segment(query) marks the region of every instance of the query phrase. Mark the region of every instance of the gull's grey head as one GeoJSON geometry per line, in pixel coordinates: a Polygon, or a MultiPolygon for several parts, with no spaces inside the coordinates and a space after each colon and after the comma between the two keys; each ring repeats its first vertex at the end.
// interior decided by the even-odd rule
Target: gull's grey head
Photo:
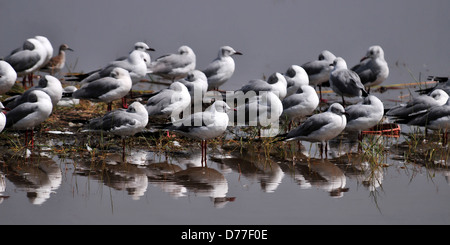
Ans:
{"type": "Polygon", "coordinates": [[[136,42],[134,45],[134,50],[149,51],[155,51],[154,49],[149,47],[145,42],[136,42]]]}
{"type": "Polygon", "coordinates": [[[268,83],[270,84],[274,84],[280,82],[284,84],[286,86],[287,83],[285,77],[280,73],[276,72],[272,74],[271,74],[267,80],[268,83]]]}
{"type": "Polygon", "coordinates": [[[369,58],[373,59],[377,58],[381,58],[384,59],[384,52],[380,45],[375,45],[370,47],[369,48],[366,53],[366,55],[360,60],[362,61],[369,58]]]}
{"type": "Polygon", "coordinates": [[[193,51],[189,46],[184,45],[182,46],[178,49],[178,53],[181,55],[187,55],[195,53],[193,51]]]}
{"type": "Polygon", "coordinates": [[[334,54],[327,50],[323,50],[320,54],[319,53],[318,60],[326,60],[332,62],[335,58],[336,60],[336,56],[334,54]]]}
{"type": "Polygon", "coordinates": [[[129,76],[129,72],[126,70],[120,67],[117,67],[113,69],[110,74],[111,77],[118,79],[122,78],[126,76],[129,76]]]}
{"type": "Polygon", "coordinates": [[[194,71],[189,72],[185,80],[191,82],[198,80],[207,81],[207,77],[206,76],[203,72],[198,70],[194,70],[194,71]]]}
{"type": "Polygon", "coordinates": [[[308,75],[304,69],[304,68],[301,67],[297,65],[291,65],[287,70],[284,75],[290,78],[293,78],[297,76],[302,78],[304,79],[308,79],[308,75]]]}
{"type": "Polygon", "coordinates": [[[242,55],[242,53],[235,50],[232,47],[228,46],[222,46],[219,51],[219,57],[226,57],[234,55],[242,55]]]}
{"type": "Polygon", "coordinates": [[[226,113],[227,112],[231,109],[226,102],[225,102],[221,100],[218,100],[214,102],[212,106],[213,107],[215,111],[220,112],[226,113]]]}
{"type": "Polygon", "coordinates": [[[341,57],[337,57],[330,66],[333,66],[335,70],[336,69],[347,69],[347,65],[345,60],[341,57]]]}
{"type": "Polygon", "coordinates": [[[344,108],[341,104],[337,103],[333,103],[328,109],[328,111],[338,115],[344,115],[346,113],[344,108]]]}
{"type": "Polygon", "coordinates": [[[126,111],[130,113],[135,113],[139,114],[143,113],[146,114],[148,113],[147,110],[144,105],[143,105],[139,102],[135,101],[137,102],[134,102],[130,105],[129,105],[127,110],[126,111]]]}
{"type": "MultiPolygon", "coordinates": [[[[448,101],[446,100],[450,97],[449,96],[444,90],[440,89],[436,89],[432,91],[429,96],[433,98],[434,100],[439,101],[437,100],[448,101]]],[[[443,103],[445,103],[444,101],[443,103]]]]}
{"type": "Polygon", "coordinates": [[[42,88],[51,87],[56,85],[57,86],[61,86],[61,82],[55,77],[50,75],[44,75],[38,82],[38,86],[42,88]]]}

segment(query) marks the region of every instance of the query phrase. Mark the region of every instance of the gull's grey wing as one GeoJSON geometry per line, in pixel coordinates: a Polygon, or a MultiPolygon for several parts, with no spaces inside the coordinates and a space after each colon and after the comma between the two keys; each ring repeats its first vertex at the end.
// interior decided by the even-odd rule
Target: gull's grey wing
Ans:
{"type": "Polygon", "coordinates": [[[367,110],[367,106],[365,106],[360,104],[356,104],[347,107],[346,110],[347,116],[346,114],[347,119],[347,123],[350,121],[357,119],[361,117],[367,117],[371,112],[367,110]]]}
{"type": "Polygon", "coordinates": [[[306,63],[300,66],[306,71],[306,72],[308,75],[309,76],[321,73],[324,69],[324,67],[329,66],[330,62],[329,62],[325,60],[317,60],[315,61],[311,61],[306,63]]]}
{"type": "Polygon", "coordinates": [[[309,118],[298,127],[294,130],[290,131],[286,137],[286,139],[294,138],[303,136],[307,136],[323,127],[324,126],[330,123],[330,122],[327,115],[325,114],[317,114],[315,115],[314,115],[309,118]]]}
{"type": "Polygon", "coordinates": [[[359,75],[360,79],[363,84],[374,82],[377,78],[377,74],[369,67],[363,64],[359,64],[350,69],[355,72],[359,75]]]}
{"type": "Polygon", "coordinates": [[[38,63],[40,59],[40,55],[36,52],[28,50],[23,50],[18,52],[17,52],[12,55],[5,58],[5,61],[9,63],[14,69],[17,72],[22,72],[32,67],[38,63]]]}
{"type": "Polygon", "coordinates": [[[25,103],[21,105],[12,110],[7,113],[6,114],[6,128],[10,127],[17,122],[34,112],[38,109],[38,105],[37,105],[33,103],[25,103]]]}
{"type": "Polygon", "coordinates": [[[271,91],[272,89],[272,88],[266,81],[258,79],[254,80],[252,80],[248,83],[240,88],[239,91],[243,91],[245,93],[249,91],[271,91]]]}
{"type": "Polygon", "coordinates": [[[177,131],[185,133],[188,133],[195,129],[199,127],[205,127],[214,122],[211,122],[211,116],[208,116],[208,113],[204,112],[200,112],[192,114],[187,118],[183,119],[182,119],[171,125],[166,129],[173,131],[177,131]]]}
{"type": "Polygon", "coordinates": [[[421,114],[418,116],[409,121],[408,124],[412,125],[421,126],[426,126],[430,123],[428,122],[434,121],[440,118],[450,116],[450,106],[445,105],[443,106],[437,106],[430,109],[427,113],[423,114],[421,114]]]}
{"type": "Polygon", "coordinates": [[[128,114],[125,109],[117,109],[117,110],[109,112],[102,117],[92,119],[89,123],[89,129],[96,130],[110,131],[111,130],[115,128],[120,127],[124,125],[133,125],[136,123],[135,119],[128,114]]]}
{"type": "Polygon", "coordinates": [[[116,82],[114,78],[109,77],[106,77],[99,79],[89,83],[85,85],[73,93],[73,97],[75,98],[84,99],[97,99],[101,96],[110,91],[119,87],[120,85],[116,82]]]}
{"type": "Polygon", "coordinates": [[[331,80],[336,81],[338,81],[333,83],[333,86],[337,87],[342,93],[346,94],[346,91],[349,91],[350,94],[356,93],[356,89],[357,90],[361,89],[365,91],[365,89],[361,82],[359,77],[357,73],[353,71],[349,70],[342,70],[342,71],[331,73],[330,78],[331,80]]]}
{"type": "Polygon", "coordinates": [[[215,61],[218,59],[215,59],[202,71],[206,76],[208,78],[216,74],[220,67],[219,63],[215,61]]]}

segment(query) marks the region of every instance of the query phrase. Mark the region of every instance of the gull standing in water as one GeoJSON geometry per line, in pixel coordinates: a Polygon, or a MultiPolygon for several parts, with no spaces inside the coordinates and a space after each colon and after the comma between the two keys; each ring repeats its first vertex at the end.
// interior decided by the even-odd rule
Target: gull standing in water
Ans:
{"type": "Polygon", "coordinates": [[[228,124],[229,119],[227,113],[230,108],[225,101],[217,100],[203,112],[198,112],[190,115],[180,120],[172,122],[172,124],[165,129],[176,132],[187,137],[197,140],[201,140],[202,154],[202,164],[205,163],[206,166],[206,160],[207,140],[215,138],[220,136],[226,131],[228,124]]]}
{"type": "Polygon", "coordinates": [[[17,78],[17,74],[13,67],[8,63],[6,61],[0,60],[0,95],[4,94],[10,90],[13,86],[14,85],[17,78]]]}
{"type": "Polygon", "coordinates": [[[58,55],[55,56],[50,59],[40,70],[44,72],[50,73],[52,75],[56,73],[61,71],[64,67],[65,66],[66,56],[65,52],[66,50],[73,51],[67,44],[61,44],[59,48],[59,50],[58,55]]]}
{"type": "Polygon", "coordinates": [[[231,46],[222,46],[219,50],[218,57],[211,62],[207,66],[203,71],[208,79],[208,90],[218,90],[218,88],[230,79],[233,74],[235,70],[235,63],[232,57],[234,55],[242,55],[242,53],[234,50],[231,46]]]}
{"type": "Polygon", "coordinates": [[[368,94],[365,89],[357,73],[348,69],[347,70],[347,65],[344,59],[339,57],[334,60],[333,65],[329,65],[334,67],[330,75],[330,86],[334,92],[342,97],[342,102],[345,107],[345,102],[344,97],[358,97],[367,96],[368,94]]]}
{"type": "Polygon", "coordinates": [[[326,112],[316,114],[310,117],[306,120],[301,125],[287,133],[284,139],[281,140],[287,141],[298,140],[302,141],[303,140],[311,142],[321,142],[321,156],[323,151],[323,145],[325,145],[325,155],[327,155],[327,142],[332,139],[338,136],[345,128],[347,123],[346,114],[344,107],[338,103],[333,103],[326,112]]]}
{"type": "Polygon", "coordinates": [[[318,86],[319,88],[320,101],[322,101],[322,94],[321,89],[323,84],[329,81],[330,74],[332,70],[330,66],[336,58],[334,54],[327,50],[323,50],[319,55],[317,60],[311,61],[306,63],[300,66],[307,72],[309,80],[309,84],[312,86],[318,86]]]}
{"type": "Polygon", "coordinates": [[[357,104],[348,106],[345,110],[346,110],[347,122],[345,130],[348,131],[361,131],[366,130],[373,127],[379,123],[382,119],[384,114],[384,105],[380,99],[373,95],[369,95],[363,98],[363,101],[357,104]]]}
{"type": "Polygon", "coordinates": [[[125,137],[134,135],[137,133],[142,131],[146,126],[148,122],[148,114],[146,109],[144,105],[139,102],[134,102],[126,109],[118,109],[108,112],[103,116],[90,120],[88,126],[89,130],[101,131],[114,134],[122,137],[123,149],[123,155],[122,157],[125,161],[125,147],[126,143],[125,137]]]}
{"type": "Polygon", "coordinates": [[[428,95],[422,95],[415,97],[411,100],[405,104],[401,104],[389,109],[386,113],[387,116],[392,117],[399,119],[403,118],[404,119],[409,117],[417,113],[420,113],[432,107],[444,105],[448,101],[449,96],[446,92],[441,89],[437,89],[433,91],[428,95]]]}
{"type": "Polygon", "coordinates": [[[151,63],[148,73],[156,75],[173,81],[184,78],[187,74],[195,69],[196,65],[196,55],[190,47],[183,45],[178,49],[178,53],[165,55],[158,58],[151,63]]]}
{"type": "Polygon", "coordinates": [[[28,95],[27,101],[19,105],[6,113],[6,124],[5,128],[10,128],[14,130],[25,130],[25,142],[28,147],[28,134],[31,132],[32,147],[34,147],[33,131],[35,127],[42,123],[49,117],[51,113],[53,108],[51,99],[48,94],[40,90],[32,90],[28,95]]]}
{"type": "MultiPolygon", "coordinates": [[[[85,84],[79,89],[72,93],[73,98],[80,99],[85,99],[90,100],[96,102],[106,102],[108,105],[108,111],[111,111],[112,101],[124,98],[128,94],[132,87],[132,83],[129,72],[121,67],[116,67],[111,71],[110,76],[100,78],[85,84]]],[[[126,108],[128,105],[122,105],[126,108]]]]}
{"type": "Polygon", "coordinates": [[[448,99],[446,103],[442,105],[438,106],[434,106],[420,114],[407,118],[397,121],[399,123],[411,125],[424,127],[427,129],[443,132],[443,144],[446,145],[447,143],[447,135],[450,128],[450,99],[448,99]]]}
{"type": "Polygon", "coordinates": [[[384,52],[382,48],[378,45],[370,46],[367,51],[365,56],[361,59],[359,64],[351,68],[351,70],[355,71],[359,76],[363,85],[370,91],[370,87],[378,85],[385,81],[389,74],[389,68],[387,63],[384,58],[384,52]]]}

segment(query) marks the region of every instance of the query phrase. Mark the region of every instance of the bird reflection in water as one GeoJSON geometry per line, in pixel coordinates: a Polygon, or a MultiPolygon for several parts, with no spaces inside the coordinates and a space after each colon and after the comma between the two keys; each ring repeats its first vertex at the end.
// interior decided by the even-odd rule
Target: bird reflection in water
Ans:
{"type": "Polygon", "coordinates": [[[2,179],[5,177],[21,191],[25,191],[29,201],[35,205],[41,205],[47,201],[56,190],[60,187],[62,179],[62,172],[58,164],[50,158],[42,156],[35,156],[32,158],[24,158],[12,156],[3,159],[10,159],[0,166],[0,173],[5,173],[0,175],[0,197],[7,193],[7,188],[5,179],[2,179]]]}

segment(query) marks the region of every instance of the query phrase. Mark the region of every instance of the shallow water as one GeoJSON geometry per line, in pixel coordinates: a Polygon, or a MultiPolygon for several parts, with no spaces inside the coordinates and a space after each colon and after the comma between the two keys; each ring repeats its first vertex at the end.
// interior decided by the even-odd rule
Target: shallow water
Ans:
{"type": "MultiPolygon", "coordinates": [[[[321,156],[317,145],[304,142],[300,145],[295,142],[274,148],[259,141],[220,145],[212,144],[208,151],[207,167],[201,167],[200,147],[197,143],[169,152],[149,150],[144,144],[129,146],[126,152],[126,163],[122,162],[122,150],[119,144],[101,148],[91,143],[90,153],[87,149],[62,154],[52,150],[52,145],[75,144],[71,135],[57,137],[53,134],[45,133],[50,136],[24,158],[25,152],[5,149],[0,171],[0,224],[213,224],[450,224],[450,210],[447,205],[450,198],[450,172],[448,168],[448,146],[437,145],[445,153],[433,155],[432,163],[411,157],[407,158],[409,134],[416,131],[403,125],[400,138],[370,135],[363,138],[364,145],[375,144],[383,147],[383,154],[370,155],[371,147],[358,151],[358,144],[353,135],[344,134],[329,142],[327,157],[321,156]],[[370,156],[379,157],[377,167],[371,167],[370,156]]],[[[438,135],[434,134],[429,143],[438,141],[438,135]]],[[[421,147],[426,148],[423,141],[418,141],[421,147]]]]}

